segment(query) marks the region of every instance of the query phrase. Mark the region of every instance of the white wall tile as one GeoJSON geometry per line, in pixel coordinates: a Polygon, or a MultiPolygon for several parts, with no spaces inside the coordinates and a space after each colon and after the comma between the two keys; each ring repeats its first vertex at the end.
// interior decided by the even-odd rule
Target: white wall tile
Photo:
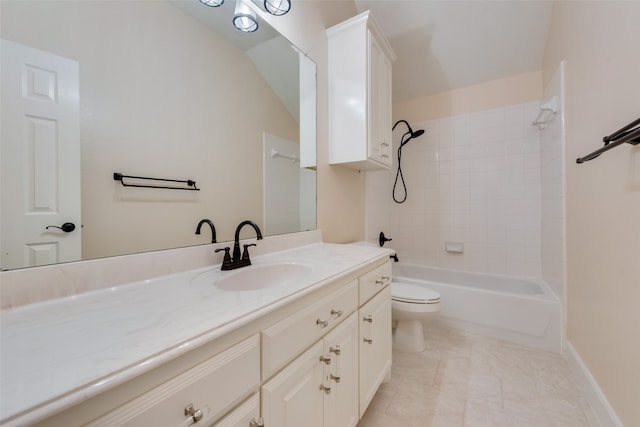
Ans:
{"type": "MultiPolygon", "coordinates": [[[[394,239],[392,247],[398,251],[402,262],[423,262],[431,265],[511,275],[542,275],[542,233],[557,233],[557,223],[551,222],[542,230],[542,212],[558,215],[557,202],[548,196],[543,209],[542,193],[561,197],[557,188],[560,179],[555,172],[561,168],[561,162],[556,161],[558,148],[550,143],[545,152],[541,147],[540,132],[530,124],[537,114],[540,103],[534,102],[411,124],[414,129],[425,129],[428,135],[413,142],[403,158],[403,170],[408,189],[407,203],[397,204],[387,197],[389,221],[387,234],[394,239]],[[455,255],[446,253],[444,245],[445,240],[459,240],[465,242],[465,253],[455,255]],[[549,183],[541,181],[550,174],[549,183]]],[[[395,177],[395,169],[384,173],[389,184],[386,189],[376,180],[367,180],[367,211],[373,210],[367,226],[368,233],[372,222],[383,223],[382,216],[385,210],[380,207],[381,199],[370,194],[371,190],[389,192],[395,177]]],[[[556,267],[552,265],[547,270],[556,271],[556,267]]]]}

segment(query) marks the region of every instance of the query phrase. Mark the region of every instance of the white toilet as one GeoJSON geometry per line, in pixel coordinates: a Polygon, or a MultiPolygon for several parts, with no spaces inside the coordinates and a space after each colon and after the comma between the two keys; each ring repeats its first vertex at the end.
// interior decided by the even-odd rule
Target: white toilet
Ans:
{"type": "Polygon", "coordinates": [[[425,348],[425,344],[423,328],[423,322],[437,315],[440,310],[440,295],[438,292],[416,285],[398,282],[391,282],[392,306],[392,317],[395,327],[393,346],[401,350],[422,352],[425,348]]]}

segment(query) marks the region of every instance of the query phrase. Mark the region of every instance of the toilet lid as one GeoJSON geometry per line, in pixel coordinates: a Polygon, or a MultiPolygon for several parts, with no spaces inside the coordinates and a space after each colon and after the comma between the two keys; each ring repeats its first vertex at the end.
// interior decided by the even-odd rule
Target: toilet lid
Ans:
{"type": "Polygon", "coordinates": [[[419,303],[434,303],[440,301],[440,294],[437,292],[430,289],[415,285],[405,283],[393,282],[392,281],[391,288],[392,299],[400,302],[419,303]]]}

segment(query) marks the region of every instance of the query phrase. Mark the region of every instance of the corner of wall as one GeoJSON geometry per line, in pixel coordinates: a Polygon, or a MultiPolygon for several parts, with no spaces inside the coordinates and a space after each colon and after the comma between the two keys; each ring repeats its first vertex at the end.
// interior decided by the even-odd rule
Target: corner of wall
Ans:
{"type": "Polygon", "coordinates": [[[617,416],[607,399],[589,370],[569,340],[565,340],[565,350],[564,355],[575,378],[580,388],[594,412],[594,414],[603,427],[623,427],[622,423],[617,416]]]}

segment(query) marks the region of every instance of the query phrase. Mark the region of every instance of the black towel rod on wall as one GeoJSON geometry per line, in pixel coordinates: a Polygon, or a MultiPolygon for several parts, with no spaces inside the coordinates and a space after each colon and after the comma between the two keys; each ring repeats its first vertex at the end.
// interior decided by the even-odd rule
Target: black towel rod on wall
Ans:
{"type": "Polygon", "coordinates": [[[640,119],[639,118],[610,135],[603,137],[604,146],[597,150],[583,157],[577,159],[576,163],[580,164],[596,158],[601,154],[624,143],[629,143],[633,145],[636,145],[640,143],[640,119]]]}
{"type": "Polygon", "coordinates": [[[146,177],[124,175],[117,172],[113,174],[113,179],[120,182],[124,187],[134,187],[149,188],[168,189],[183,190],[196,191],[200,191],[200,189],[196,187],[196,182],[192,180],[179,180],[158,178],[146,177]],[[167,182],[173,182],[177,183],[186,184],[188,187],[162,186],[137,184],[125,183],[124,178],[139,180],[147,180],[167,182]]]}

